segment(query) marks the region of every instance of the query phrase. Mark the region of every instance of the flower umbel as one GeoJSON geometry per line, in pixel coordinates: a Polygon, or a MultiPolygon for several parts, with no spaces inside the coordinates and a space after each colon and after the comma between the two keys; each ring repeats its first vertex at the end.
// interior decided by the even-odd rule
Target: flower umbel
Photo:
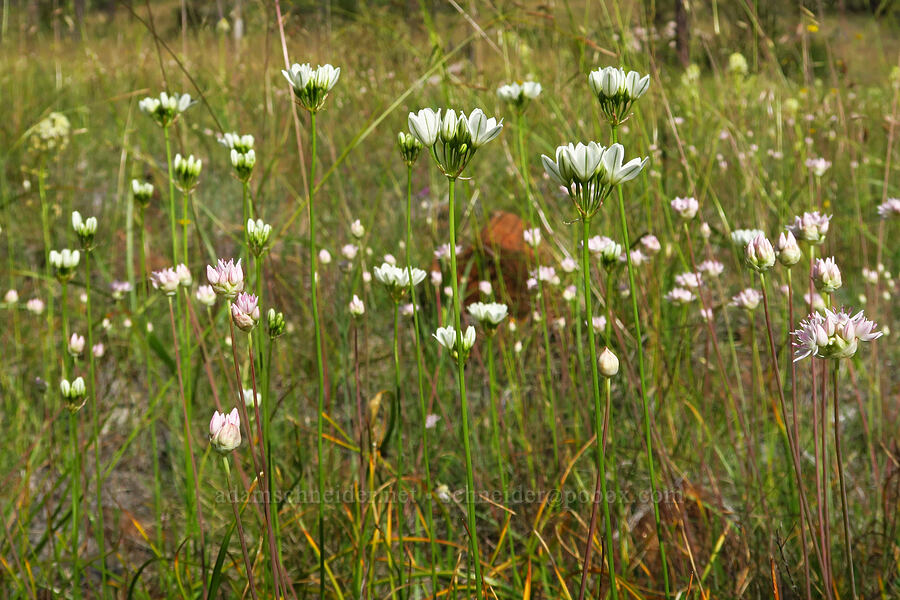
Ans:
{"type": "Polygon", "coordinates": [[[68,281],[74,274],[75,269],[77,268],[80,261],[80,252],[77,250],[64,249],[60,251],[53,250],[49,254],[49,261],[55,270],[57,279],[62,282],[68,281]]]}
{"type": "Polygon", "coordinates": [[[209,437],[212,447],[219,453],[226,454],[239,447],[241,442],[240,423],[240,418],[237,408],[233,408],[228,415],[215,411],[209,426],[209,437]]]}
{"type": "Polygon", "coordinates": [[[632,71],[626,73],[623,68],[613,67],[605,67],[591,72],[589,76],[589,87],[600,103],[601,111],[611,125],[616,126],[627,120],[633,104],[648,91],[650,80],[649,75],[641,76],[638,72],[632,71]]]}
{"type": "Polygon", "coordinates": [[[494,118],[488,118],[481,109],[475,109],[468,116],[461,111],[458,115],[453,109],[449,109],[442,115],[441,110],[435,111],[426,107],[417,113],[408,113],[408,124],[410,132],[424,147],[429,148],[433,158],[444,175],[452,180],[458,178],[478,149],[498,136],[503,127],[502,118],[499,122],[494,118]]]}
{"type": "Polygon", "coordinates": [[[556,150],[555,159],[542,154],[542,160],[545,170],[551,179],[566,189],[573,203],[583,218],[588,219],[594,215],[615,186],[635,178],[645,166],[649,158],[634,158],[623,165],[624,148],[621,144],[615,143],[608,147],[601,146],[595,142],[561,145],[556,150]]]}
{"type": "Polygon", "coordinates": [[[231,305],[231,313],[233,321],[238,328],[245,332],[251,331],[256,325],[260,317],[260,313],[257,296],[246,293],[240,293],[231,305]]]}
{"type": "Polygon", "coordinates": [[[291,85],[296,103],[313,114],[322,108],[330,91],[338,81],[340,74],[340,67],[336,68],[329,64],[317,66],[314,70],[309,63],[300,64],[294,63],[289,70],[281,70],[285,78],[291,85]]]}
{"type": "Polygon", "coordinates": [[[790,334],[794,337],[795,355],[795,362],[809,356],[827,359],[851,358],[857,351],[859,342],[870,342],[882,336],[883,332],[873,331],[877,324],[865,318],[862,311],[852,316],[845,310],[834,311],[826,309],[823,314],[818,312],[811,315],[800,324],[800,328],[790,334]]]}
{"type": "Polygon", "coordinates": [[[230,298],[234,298],[237,294],[243,290],[244,284],[244,277],[239,258],[236,264],[231,258],[227,263],[223,259],[219,259],[215,268],[209,265],[207,267],[207,276],[210,284],[215,292],[220,295],[230,298]]]}
{"type": "Polygon", "coordinates": [[[165,92],[161,92],[158,98],[150,97],[146,97],[139,102],[139,109],[150,116],[162,127],[167,127],[173,123],[181,113],[191,106],[192,102],[189,94],[180,95],[176,93],[170,95],[165,92]]]}

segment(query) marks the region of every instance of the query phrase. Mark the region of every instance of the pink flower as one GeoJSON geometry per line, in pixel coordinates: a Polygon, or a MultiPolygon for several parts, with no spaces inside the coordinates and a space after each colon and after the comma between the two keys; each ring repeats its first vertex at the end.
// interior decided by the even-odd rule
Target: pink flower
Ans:
{"type": "Polygon", "coordinates": [[[152,273],[150,279],[154,289],[158,289],[168,296],[174,295],[177,291],[180,282],[180,278],[174,269],[170,268],[166,268],[152,273]]]}
{"type": "Polygon", "coordinates": [[[240,422],[240,418],[236,407],[227,415],[223,414],[216,411],[211,419],[209,427],[209,434],[210,442],[215,450],[224,454],[232,451],[238,447],[241,443],[240,422]]]}
{"type": "Polygon", "coordinates": [[[244,277],[239,258],[236,264],[232,259],[227,262],[219,259],[215,268],[209,265],[207,267],[207,275],[209,282],[216,293],[229,298],[234,298],[238,293],[243,291],[244,281],[244,277]]]}
{"type": "Polygon", "coordinates": [[[233,320],[236,326],[243,331],[248,332],[253,329],[260,317],[260,311],[258,305],[258,298],[254,295],[245,293],[241,293],[231,305],[231,312],[233,320]]]}

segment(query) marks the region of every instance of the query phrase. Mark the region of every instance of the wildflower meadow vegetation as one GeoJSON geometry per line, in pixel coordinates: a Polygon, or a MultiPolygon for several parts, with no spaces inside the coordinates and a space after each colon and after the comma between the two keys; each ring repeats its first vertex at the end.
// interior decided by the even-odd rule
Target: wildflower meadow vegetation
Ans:
{"type": "Polygon", "coordinates": [[[31,2],[6,0],[0,14],[0,72],[3,106],[0,182],[0,341],[0,510],[0,589],[4,598],[325,598],[900,599],[900,351],[896,344],[900,219],[900,15],[892,3],[859,3],[553,1],[241,2],[31,2]]]}

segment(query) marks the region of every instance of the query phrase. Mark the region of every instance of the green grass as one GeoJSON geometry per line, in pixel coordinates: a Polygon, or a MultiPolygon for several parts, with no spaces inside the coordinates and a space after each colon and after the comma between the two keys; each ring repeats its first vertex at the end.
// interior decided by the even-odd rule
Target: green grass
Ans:
{"type": "MultiPolygon", "coordinates": [[[[308,256],[309,113],[291,108],[275,6],[244,5],[244,39],[216,33],[213,8],[182,32],[179,2],[152,2],[152,30],[146,6],[119,7],[113,19],[89,11],[80,42],[67,23],[68,9],[34,24],[25,9],[13,8],[0,49],[0,161],[0,286],[18,291],[19,303],[0,306],[7,324],[0,332],[0,477],[4,534],[0,539],[0,588],[8,597],[195,597],[217,589],[220,597],[251,596],[239,537],[244,536],[259,597],[273,597],[278,578],[290,597],[369,598],[475,597],[456,365],[430,334],[453,321],[449,264],[432,253],[449,239],[447,184],[425,151],[413,167],[410,261],[426,271],[442,269],[443,283],[416,287],[424,385],[420,399],[413,317],[399,317],[399,395],[395,397],[393,300],[381,284],[365,277],[388,253],[405,263],[407,171],[395,141],[411,110],[447,107],[505,118],[503,134],[480,150],[455,189],[460,271],[468,282],[541,264],[555,266],[562,284],[512,298],[513,314],[488,344],[482,329],[465,370],[481,571],[491,598],[577,598],[596,479],[594,402],[580,273],[561,270],[563,257],[580,258],[581,225],[571,201],[546,178],[539,157],[570,141],[613,141],[586,80],[590,70],[613,64],[651,74],[650,90],[617,133],[628,157],[650,156],[645,172],[622,188],[631,242],[652,233],[663,249],[634,270],[661,519],[672,598],[738,598],[807,598],[824,597],[828,575],[817,556],[829,554],[836,598],[850,598],[838,473],[846,480],[856,587],[862,599],[900,596],[900,421],[896,301],[900,251],[891,241],[900,223],[878,218],[876,205],[900,194],[897,183],[900,37],[889,17],[785,14],[763,2],[757,27],[741,5],[718,5],[718,31],[706,4],[691,12],[690,56],[701,75],[689,83],[667,36],[638,41],[653,19],[636,3],[409,3],[322,9],[284,5],[286,49],[291,61],[339,65],[342,76],[317,117],[316,240],[334,259],[319,266],[319,307],[326,369],[323,456],[325,478],[324,531],[317,529],[317,381],[308,256]],[[772,332],[791,425],[795,381],[801,470],[816,540],[820,540],[818,510],[827,496],[829,541],[816,549],[808,528],[801,534],[800,502],[762,306],[750,313],[728,306],[734,293],[761,284],[728,237],[735,228],[760,228],[773,241],[794,216],[815,208],[834,215],[819,256],[835,256],[845,280],[832,303],[864,310],[887,334],[841,364],[837,391],[818,365],[814,406],[809,358],[791,372],[784,267],[767,273],[772,332]],[[257,283],[256,261],[245,261],[245,276],[261,298],[262,317],[249,352],[245,333],[236,333],[232,353],[226,301],[208,310],[193,298],[214,259],[244,256],[243,190],[217,137],[228,130],[255,135],[257,162],[250,185],[254,215],[274,227],[257,283]],[[144,286],[141,239],[149,272],[172,266],[166,149],[161,129],[137,109],[140,99],[166,89],[200,98],[170,129],[173,151],[204,160],[188,228],[193,289],[174,303],[175,324],[165,296],[144,286]],[[68,411],[57,389],[64,372],[89,379],[89,361],[67,359],[63,331],[88,332],[84,258],[64,296],[45,263],[39,177],[45,163],[49,249],[80,247],[69,221],[72,209],[98,218],[90,291],[93,339],[106,347],[95,363],[96,397],[75,414],[77,453],[72,451],[68,411]],[[222,463],[206,442],[208,418],[217,407],[230,411],[253,366],[275,493],[272,549],[248,440],[230,456],[243,532],[237,527],[222,463]],[[492,253],[479,234],[499,210],[541,227],[544,241],[534,256],[492,253]],[[707,279],[703,294],[715,315],[711,328],[700,318],[698,301],[683,309],[664,300],[677,275],[710,257],[726,265],[720,279],[707,279]],[[41,156],[30,150],[30,131],[53,110],[67,115],[73,131],[65,150],[41,156]],[[520,121],[496,96],[500,84],[531,78],[544,88],[520,121]],[[701,212],[686,228],[668,205],[675,196],[696,196],[701,212]],[[130,179],[151,180],[156,190],[141,222],[130,179]],[[288,332],[271,341],[264,315],[270,306],[284,313],[288,332]],[[832,393],[840,400],[842,472],[834,455],[832,393]],[[823,432],[827,441],[827,487],[817,494],[815,473],[823,432]],[[728,73],[729,56],[738,50],[748,59],[749,74],[728,73]],[[135,289],[117,301],[109,291],[112,280],[131,281],[135,289]],[[804,165],[813,156],[833,162],[820,179],[804,165]],[[355,293],[365,302],[365,317],[352,320],[347,304],[355,293]],[[884,264],[878,284],[865,283],[861,270],[884,264]],[[24,309],[34,296],[48,303],[41,317],[24,309]],[[361,246],[353,261],[340,256],[344,244],[361,246]],[[78,522],[72,523],[72,489],[79,489],[78,522]],[[358,242],[349,230],[356,218],[367,232],[358,242]],[[188,415],[193,457],[186,451],[184,414],[188,415]],[[423,436],[426,413],[441,417],[423,436]],[[196,462],[199,497],[193,492],[191,458],[196,462]],[[102,538],[96,474],[101,473],[102,538]],[[574,301],[563,299],[567,285],[579,290],[574,301]]],[[[628,274],[624,266],[608,271],[593,260],[593,314],[612,316],[595,349],[612,348],[622,365],[612,382],[606,465],[618,598],[664,598],[663,570],[653,512],[628,274]]],[[[602,518],[594,534],[587,597],[610,593],[602,518]]],[[[623,242],[615,193],[592,219],[590,233],[623,242]]],[[[809,265],[793,267],[794,324],[805,318],[809,265]]],[[[525,281],[491,279],[496,300],[525,288],[525,281]]]]}

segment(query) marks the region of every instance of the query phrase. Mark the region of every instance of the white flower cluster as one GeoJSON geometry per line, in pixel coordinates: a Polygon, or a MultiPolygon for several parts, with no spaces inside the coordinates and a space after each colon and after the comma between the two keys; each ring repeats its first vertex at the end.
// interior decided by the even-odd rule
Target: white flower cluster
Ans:
{"type": "Polygon", "coordinates": [[[452,179],[459,177],[477,150],[498,136],[503,127],[502,118],[499,123],[494,117],[488,118],[481,109],[475,109],[468,116],[461,111],[457,114],[453,109],[435,111],[426,107],[417,113],[409,113],[408,122],[410,133],[425,147],[431,149],[432,156],[445,176],[452,179]]]}
{"type": "Polygon", "coordinates": [[[190,94],[185,94],[181,95],[174,93],[170,95],[165,92],[161,92],[158,98],[150,97],[146,97],[139,102],[139,109],[150,116],[162,127],[167,127],[176,120],[178,116],[190,107],[192,103],[190,94]]]}
{"type": "Polygon", "coordinates": [[[554,159],[542,154],[542,160],[545,170],[551,179],[566,189],[575,206],[584,218],[591,218],[599,208],[615,186],[635,178],[645,166],[649,158],[635,158],[623,164],[624,148],[621,144],[615,143],[608,147],[604,147],[592,141],[587,144],[569,144],[557,147],[554,159]]]}
{"type": "Polygon", "coordinates": [[[282,70],[283,75],[292,86],[295,98],[298,104],[313,114],[321,109],[330,91],[338,81],[340,74],[340,67],[336,68],[329,64],[318,66],[314,70],[308,63],[300,64],[295,63],[291,67],[290,71],[282,70]]]}
{"type": "Polygon", "coordinates": [[[535,99],[539,96],[542,90],[541,84],[533,81],[526,81],[524,82],[515,82],[501,86],[497,91],[498,97],[502,100],[512,105],[518,109],[523,108],[527,101],[535,99]]]}
{"type": "Polygon", "coordinates": [[[649,87],[650,81],[649,75],[641,76],[638,72],[632,71],[626,73],[624,69],[616,67],[606,67],[591,72],[589,76],[589,86],[599,101],[601,110],[612,125],[616,126],[626,120],[635,101],[645,94],[649,87]]]}

